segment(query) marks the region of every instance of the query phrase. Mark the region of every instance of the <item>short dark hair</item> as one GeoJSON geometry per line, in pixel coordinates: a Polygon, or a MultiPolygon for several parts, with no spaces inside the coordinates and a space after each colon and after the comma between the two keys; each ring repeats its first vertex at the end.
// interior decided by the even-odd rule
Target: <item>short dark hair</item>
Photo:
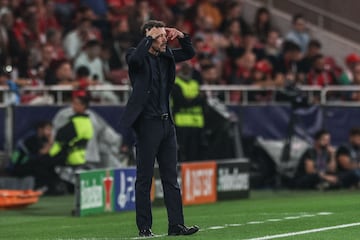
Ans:
{"type": "Polygon", "coordinates": [[[350,133],[350,136],[360,135],[360,128],[358,127],[353,127],[355,128],[351,128],[349,135],[350,133]]]}
{"type": "Polygon", "coordinates": [[[141,30],[141,31],[144,36],[146,34],[146,30],[149,30],[154,27],[157,28],[165,27],[166,26],[164,22],[156,20],[150,20],[146,22],[142,25],[141,30]]]}
{"type": "Polygon", "coordinates": [[[317,131],[314,136],[314,139],[317,141],[318,140],[324,135],[330,134],[330,133],[329,131],[325,129],[320,129],[322,130],[317,131]]]}
{"type": "Polygon", "coordinates": [[[282,45],[283,50],[284,54],[286,52],[291,52],[295,51],[300,52],[301,50],[300,46],[294,42],[289,40],[285,40],[287,41],[284,41],[282,45]]]}
{"type": "Polygon", "coordinates": [[[212,69],[216,67],[216,65],[212,63],[207,64],[202,66],[202,71],[206,71],[212,69]]]}
{"type": "Polygon", "coordinates": [[[41,120],[39,121],[35,124],[35,128],[38,130],[46,127],[49,126],[51,127],[52,126],[52,122],[48,120],[41,120]]]}
{"type": "Polygon", "coordinates": [[[85,44],[85,48],[87,48],[85,49],[90,48],[99,46],[100,48],[101,45],[99,41],[95,39],[90,39],[92,40],[88,40],[85,44]]]}
{"type": "Polygon", "coordinates": [[[90,76],[90,72],[89,68],[83,65],[79,66],[76,70],[76,76],[80,78],[83,77],[88,77],[90,76]]]}
{"type": "Polygon", "coordinates": [[[300,19],[304,19],[304,15],[300,13],[296,14],[295,14],[292,19],[292,23],[294,24],[300,19]]]}
{"type": "Polygon", "coordinates": [[[82,93],[84,94],[79,94],[74,96],[73,98],[77,98],[81,103],[83,105],[87,108],[89,107],[91,98],[89,94],[86,92],[82,93]]]}
{"type": "Polygon", "coordinates": [[[308,46],[309,48],[311,47],[315,47],[321,49],[322,46],[321,42],[316,39],[311,39],[309,42],[308,46]]]}
{"type": "Polygon", "coordinates": [[[319,59],[323,59],[324,57],[325,56],[321,54],[317,54],[311,58],[311,64],[314,65],[319,59]]]}

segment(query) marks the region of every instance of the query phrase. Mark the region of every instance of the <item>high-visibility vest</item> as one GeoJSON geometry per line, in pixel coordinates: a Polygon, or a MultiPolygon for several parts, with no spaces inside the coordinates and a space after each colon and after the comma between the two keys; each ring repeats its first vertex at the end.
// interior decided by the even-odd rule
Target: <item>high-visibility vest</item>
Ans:
{"type": "Polygon", "coordinates": [[[75,136],[67,143],[63,143],[56,141],[53,145],[50,150],[50,156],[54,156],[58,154],[63,148],[63,144],[68,144],[69,150],[66,161],[66,164],[71,165],[80,165],[86,163],[85,153],[86,155],[86,145],[88,141],[93,137],[93,126],[91,121],[88,116],[74,116],[71,120],[75,130],[75,136]]]}
{"type": "MultiPolygon", "coordinates": [[[[198,105],[200,106],[185,107],[181,107],[179,111],[175,113],[174,117],[175,125],[179,127],[186,127],[203,128],[204,126],[204,119],[203,110],[202,106],[198,105]]],[[[199,85],[197,81],[193,80],[185,81],[181,79],[178,77],[176,77],[175,82],[180,88],[185,98],[190,99],[196,98],[199,94],[199,85]]]]}

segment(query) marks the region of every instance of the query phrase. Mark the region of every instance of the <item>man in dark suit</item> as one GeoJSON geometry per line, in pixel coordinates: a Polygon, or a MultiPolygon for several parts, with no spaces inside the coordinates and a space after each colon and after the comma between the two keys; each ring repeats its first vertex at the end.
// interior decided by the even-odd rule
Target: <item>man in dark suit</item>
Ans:
{"type": "Polygon", "coordinates": [[[147,237],[154,236],[151,230],[152,224],[152,219],[150,194],[155,158],[159,165],[160,174],[163,186],[165,203],[168,215],[168,235],[191,235],[199,230],[198,226],[186,227],[184,223],[181,194],[177,178],[177,147],[175,129],[169,106],[169,96],[175,80],[175,63],[191,59],[195,53],[189,36],[174,28],[167,28],[163,22],[151,20],[143,25],[142,30],[144,37],[136,47],[129,49],[126,58],[129,68],[129,75],[133,90],[123,114],[121,124],[125,127],[132,127],[136,135],[136,149],[137,177],[135,186],[136,190],[136,221],[139,231],[139,236],[147,237]],[[171,49],[167,47],[167,40],[178,39],[181,48],[171,49]]]}

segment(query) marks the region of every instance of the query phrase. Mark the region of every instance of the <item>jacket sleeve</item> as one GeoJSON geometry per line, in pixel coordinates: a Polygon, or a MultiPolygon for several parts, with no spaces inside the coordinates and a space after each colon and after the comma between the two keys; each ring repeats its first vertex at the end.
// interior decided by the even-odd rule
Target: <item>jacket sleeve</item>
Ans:
{"type": "Polygon", "coordinates": [[[181,46],[181,48],[173,49],[172,50],[174,58],[176,63],[184,61],[191,59],[195,55],[195,51],[192,44],[190,36],[187,34],[183,34],[185,35],[184,38],[178,38],[178,40],[181,46]]]}
{"type": "Polygon", "coordinates": [[[152,44],[153,40],[150,36],[143,38],[139,43],[136,48],[131,48],[127,51],[126,56],[126,60],[130,68],[131,67],[137,67],[141,66],[145,58],[145,56],[150,48],[152,44]]]}

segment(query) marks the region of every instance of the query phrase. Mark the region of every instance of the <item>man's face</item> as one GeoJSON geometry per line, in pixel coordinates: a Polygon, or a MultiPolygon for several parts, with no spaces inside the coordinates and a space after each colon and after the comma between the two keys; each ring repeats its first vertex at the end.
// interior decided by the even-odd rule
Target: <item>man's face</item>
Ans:
{"type": "Polygon", "coordinates": [[[74,99],[73,97],[72,105],[73,111],[76,113],[81,114],[85,112],[86,108],[86,107],[81,101],[81,100],[75,97],[74,99]]]}
{"type": "Polygon", "coordinates": [[[159,28],[159,29],[161,33],[155,40],[154,38],[151,48],[156,52],[166,52],[167,38],[166,34],[167,35],[166,31],[164,27],[159,28]]]}
{"type": "Polygon", "coordinates": [[[91,59],[99,57],[101,52],[101,47],[99,46],[94,46],[88,49],[88,54],[91,59]]]}
{"type": "Polygon", "coordinates": [[[330,134],[324,134],[319,138],[318,143],[320,147],[324,147],[324,148],[329,146],[330,142],[331,139],[330,134]]]}
{"type": "Polygon", "coordinates": [[[52,127],[51,125],[47,125],[42,128],[40,128],[38,132],[40,137],[43,137],[49,139],[51,137],[52,133],[52,127]]]}
{"type": "Polygon", "coordinates": [[[306,23],[304,19],[303,18],[299,18],[299,20],[298,18],[294,24],[294,27],[296,31],[300,32],[304,32],[306,29],[306,23]]]}
{"type": "Polygon", "coordinates": [[[360,135],[357,134],[352,136],[351,135],[350,140],[351,144],[355,146],[360,147],[360,135]]]}

